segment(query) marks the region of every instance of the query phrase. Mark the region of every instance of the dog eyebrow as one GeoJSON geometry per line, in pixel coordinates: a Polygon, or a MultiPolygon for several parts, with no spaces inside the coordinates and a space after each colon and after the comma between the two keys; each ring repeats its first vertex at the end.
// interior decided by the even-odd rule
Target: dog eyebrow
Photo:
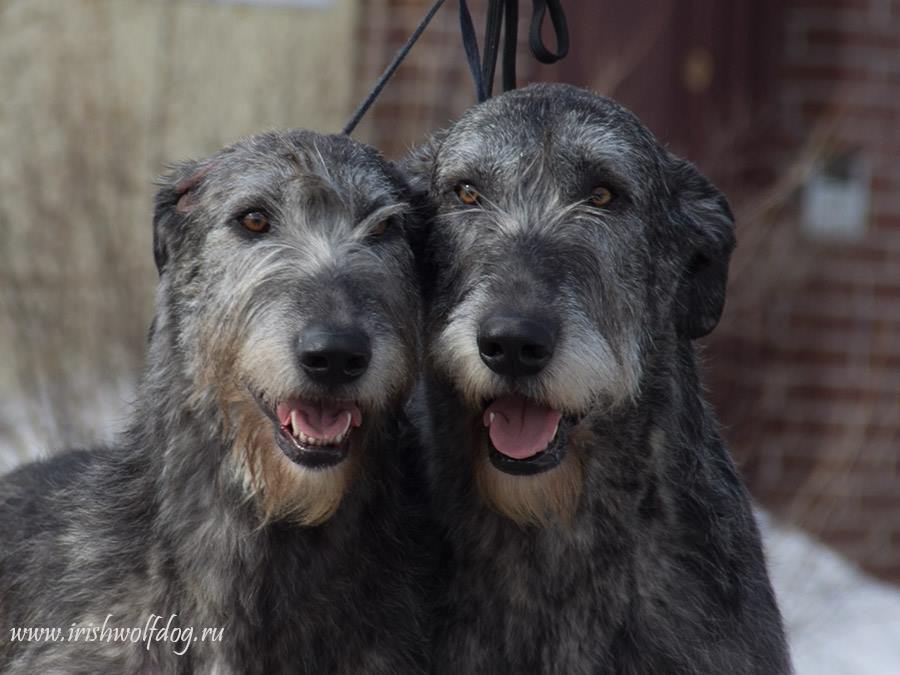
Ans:
{"type": "Polygon", "coordinates": [[[367,230],[372,226],[381,221],[391,217],[408,213],[411,208],[409,204],[405,202],[398,202],[376,208],[362,219],[357,225],[357,230],[363,232],[367,230]]]}
{"type": "Polygon", "coordinates": [[[644,186],[634,168],[632,158],[625,155],[589,147],[581,148],[579,153],[570,153],[575,159],[575,167],[581,182],[578,187],[581,192],[587,193],[594,187],[601,185],[608,188],[621,195],[628,195],[640,200],[645,191],[644,186]]]}
{"type": "Polygon", "coordinates": [[[472,182],[476,187],[483,188],[495,180],[498,172],[491,164],[489,158],[483,157],[479,158],[474,157],[469,161],[464,161],[446,171],[439,171],[436,178],[441,190],[448,190],[462,182],[472,182]]]}

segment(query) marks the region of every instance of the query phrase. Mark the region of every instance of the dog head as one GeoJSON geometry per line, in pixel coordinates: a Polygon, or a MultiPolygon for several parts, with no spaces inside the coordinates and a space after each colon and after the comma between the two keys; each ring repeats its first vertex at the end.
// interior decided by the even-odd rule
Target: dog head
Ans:
{"type": "Polygon", "coordinates": [[[427,191],[437,211],[427,235],[424,270],[428,302],[427,353],[429,367],[454,386],[482,431],[472,434],[479,483],[489,502],[518,521],[542,520],[548,511],[563,515],[574,507],[582,482],[577,439],[586,419],[637,400],[646,366],[660,344],[697,338],[714,329],[723,307],[728,260],[734,242],[732,217],[724,197],[692,165],[664,151],[634,115],[609,99],[566,85],[535,85],[499,96],[470,110],[458,123],[436,135],[412,156],[407,165],[419,189],[427,191]]]}
{"type": "Polygon", "coordinates": [[[346,138],[299,131],[261,134],[227,148],[202,161],[184,163],[165,177],[155,203],[154,250],[160,276],[155,334],[170,340],[190,387],[191,406],[199,413],[212,410],[234,445],[234,461],[251,492],[261,498],[267,516],[290,516],[305,523],[321,522],[336,509],[363,450],[389,411],[397,412],[414,378],[420,303],[407,231],[412,225],[408,188],[399,174],[372,149],[346,138]]]}

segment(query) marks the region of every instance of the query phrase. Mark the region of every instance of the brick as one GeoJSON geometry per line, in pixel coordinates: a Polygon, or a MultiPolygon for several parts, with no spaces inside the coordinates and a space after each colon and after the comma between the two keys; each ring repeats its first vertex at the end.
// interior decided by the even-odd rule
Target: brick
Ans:
{"type": "Polygon", "coordinates": [[[804,64],[796,63],[784,65],[779,74],[786,80],[808,80],[832,83],[843,80],[856,81],[872,81],[876,80],[871,71],[861,67],[855,67],[825,62],[827,63],[808,63],[804,64]]]}
{"type": "Polygon", "coordinates": [[[833,28],[812,29],[806,32],[805,37],[808,44],[815,46],[834,46],[838,45],[863,48],[874,47],[891,49],[900,48],[900,37],[896,34],[876,34],[860,30],[853,30],[839,25],[833,28]]]}

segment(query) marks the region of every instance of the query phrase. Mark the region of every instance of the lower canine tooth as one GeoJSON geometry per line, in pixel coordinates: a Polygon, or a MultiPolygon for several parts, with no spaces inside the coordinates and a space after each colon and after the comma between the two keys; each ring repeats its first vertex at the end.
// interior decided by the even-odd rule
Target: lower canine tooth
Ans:
{"type": "Polygon", "coordinates": [[[343,429],[337,434],[335,438],[343,438],[346,434],[350,427],[352,422],[352,413],[349,411],[345,411],[345,423],[343,429]]]}

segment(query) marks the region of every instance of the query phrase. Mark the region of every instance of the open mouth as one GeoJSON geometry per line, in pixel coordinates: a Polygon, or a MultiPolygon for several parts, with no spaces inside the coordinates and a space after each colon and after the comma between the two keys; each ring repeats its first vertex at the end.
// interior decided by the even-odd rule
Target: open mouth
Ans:
{"type": "Polygon", "coordinates": [[[501,471],[514,475],[532,475],[555,468],[564,458],[566,450],[566,430],[571,426],[572,420],[563,417],[562,412],[516,394],[499,397],[489,404],[484,411],[482,421],[488,432],[489,458],[494,467],[501,471]]]}
{"type": "Polygon", "coordinates": [[[314,401],[299,399],[290,399],[278,403],[275,410],[276,440],[280,448],[289,459],[307,468],[322,469],[337,465],[348,455],[352,431],[362,425],[362,415],[358,406],[353,401],[314,401]]]}

